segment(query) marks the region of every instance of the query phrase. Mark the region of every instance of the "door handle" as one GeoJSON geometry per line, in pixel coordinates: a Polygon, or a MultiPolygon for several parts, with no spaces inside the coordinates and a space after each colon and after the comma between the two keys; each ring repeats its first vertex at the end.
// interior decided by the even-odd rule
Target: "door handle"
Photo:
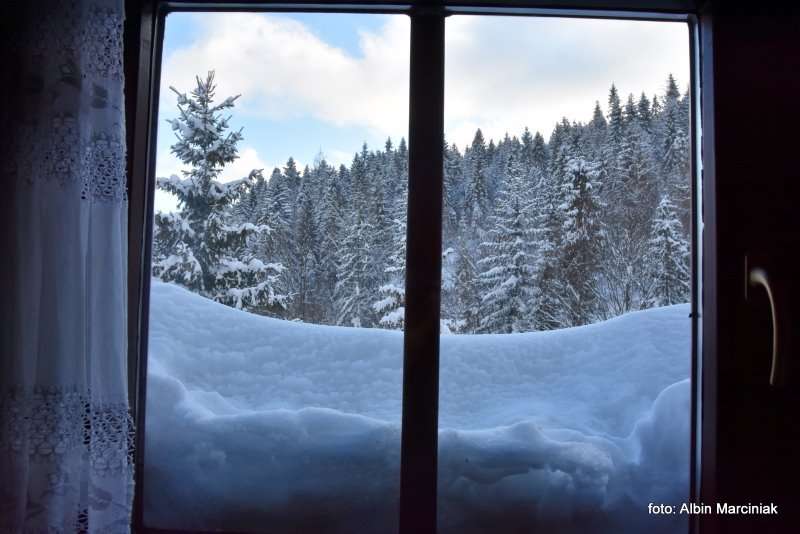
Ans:
{"type": "MultiPolygon", "coordinates": [[[[770,305],[773,337],[772,344],[772,355],[770,375],[769,381],[771,386],[777,386],[782,384],[782,377],[779,370],[779,324],[777,314],[777,309],[772,286],[769,278],[765,270],[758,267],[747,269],[748,284],[751,286],[759,286],[763,287],[767,295],[770,305]]],[[[747,266],[747,257],[745,261],[747,266]]]]}

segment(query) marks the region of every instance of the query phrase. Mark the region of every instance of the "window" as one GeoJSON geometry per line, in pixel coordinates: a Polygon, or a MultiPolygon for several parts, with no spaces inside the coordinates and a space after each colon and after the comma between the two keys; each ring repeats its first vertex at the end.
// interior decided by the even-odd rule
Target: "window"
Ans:
{"type": "Polygon", "coordinates": [[[407,167],[408,18],[401,15],[195,12],[169,14],[165,20],[157,143],[155,211],[153,232],[144,482],[144,526],[162,529],[260,531],[268,524],[270,532],[396,531],[399,490],[407,167]]]}
{"type": "Polygon", "coordinates": [[[688,25],[678,22],[455,15],[446,20],[445,137],[442,320],[439,410],[439,532],[509,532],[530,529],[558,532],[639,532],[651,528],[685,533],[688,523],[686,515],[652,517],[649,502],[680,503],[689,500],[691,365],[691,159],[688,25]]]}
{"type": "Polygon", "coordinates": [[[320,12],[214,13],[176,11],[156,19],[160,68],[159,114],[149,141],[155,190],[150,291],[147,375],[140,376],[147,403],[138,418],[146,431],[137,523],[145,528],[185,530],[363,532],[413,531],[437,524],[441,532],[481,532],[499,528],[569,528],[581,532],[653,528],[682,533],[687,522],[649,516],[640,499],[688,498],[689,477],[692,275],[691,92],[686,18],[667,16],[672,22],[478,17],[458,8],[445,24],[442,12],[381,6],[373,14],[320,12]],[[597,237],[624,248],[634,225],[644,246],[661,231],[673,248],[661,258],[679,269],[667,297],[652,288],[658,276],[644,266],[632,276],[615,278],[628,256],[611,246],[597,247],[588,307],[578,285],[588,271],[579,269],[566,278],[566,260],[583,256],[546,233],[556,224],[544,214],[576,211],[564,203],[568,183],[581,192],[598,190],[597,237]],[[582,74],[603,70],[578,51],[567,61],[554,59],[572,42],[596,48],[587,27],[607,27],[606,40],[620,47],[628,27],[656,53],[659,34],[676,27],[682,72],[673,72],[677,89],[666,83],[672,66],[665,66],[658,84],[610,79],[599,91],[567,94],[562,87],[585,84],[582,74]],[[645,132],[646,108],[663,123],[667,104],[677,121],[670,139],[658,138],[680,170],[663,181],[664,150],[645,162],[645,135],[623,137],[611,151],[646,175],[651,164],[656,191],[631,191],[618,168],[609,170],[609,136],[597,132],[617,111],[607,104],[608,82],[615,82],[621,121],[645,132]],[[509,289],[499,274],[521,255],[508,247],[515,218],[537,277],[517,321],[486,297],[509,289]],[[535,54],[561,66],[562,76],[538,77],[512,35],[540,35],[549,26],[553,34],[535,54]],[[641,225],[621,224],[647,194],[641,225]],[[610,174],[619,178],[617,199],[598,183],[610,174]],[[554,259],[547,279],[541,254],[549,238],[554,259]],[[552,280],[552,307],[543,306],[543,279],[552,280]],[[609,200],[620,202],[615,217],[598,214],[609,200]],[[547,158],[537,175],[533,158],[539,148],[547,158]],[[550,97],[528,98],[544,85],[550,97]],[[663,434],[674,438],[667,447],[656,444],[663,434]],[[530,117],[556,109],[558,118],[530,117]],[[543,186],[558,173],[557,187],[543,186]],[[474,177],[487,178],[483,192],[474,177]],[[635,90],[632,112],[626,96],[635,90]]]}

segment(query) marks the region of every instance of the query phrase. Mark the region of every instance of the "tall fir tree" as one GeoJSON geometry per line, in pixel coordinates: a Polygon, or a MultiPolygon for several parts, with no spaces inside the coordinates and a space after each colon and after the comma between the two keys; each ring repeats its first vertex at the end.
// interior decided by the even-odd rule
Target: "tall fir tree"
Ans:
{"type": "Polygon", "coordinates": [[[468,151],[465,155],[466,211],[467,224],[476,230],[479,238],[486,225],[490,212],[490,205],[488,173],[489,150],[486,145],[482,132],[478,128],[468,151]]]}
{"type": "Polygon", "coordinates": [[[406,221],[407,187],[397,199],[392,211],[390,238],[386,263],[384,268],[385,282],[379,287],[379,300],[373,304],[373,308],[379,317],[378,322],[382,327],[397,329],[402,329],[404,324],[405,299],[406,251],[406,221]]]}
{"type": "Polygon", "coordinates": [[[321,318],[316,301],[319,279],[319,260],[318,237],[315,218],[315,208],[312,198],[311,190],[313,183],[310,172],[305,172],[295,202],[295,212],[293,234],[293,261],[291,265],[292,316],[306,322],[318,322],[321,318]]]}
{"type": "Polygon", "coordinates": [[[616,167],[623,140],[625,125],[625,121],[621,104],[617,89],[613,83],[609,91],[608,104],[608,127],[607,144],[604,156],[608,166],[612,168],[616,167]]]}
{"type": "Polygon", "coordinates": [[[560,182],[559,194],[560,202],[559,208],[563,214],[559,237],[561,286],[561,302],[568,324],[562,326],[578,326],[592,322],[598,307],[597,297],[596,278],[599,265],[599,251],[603,237],[600,215],[602,204],[598,194],[600,186],[598,164],[587,161],[581,154],[573,152],[568,160],[565,173],[560,182]]]}
{"type": "Polygon", "coordinates": [[[652,128],[652,123],[653,117],[651,104],[645,93],[642,91],[637,106],[637,113],[640,125],[646,132],[650,133],[652,128]]]}
{"type": "Polygon", "coordinates": [[[284,180],[287,190],[287,199],[293,204],[299,188],[301,180],[301,175],[297,168],[297,165],[293,157],[290,156],[287,161],[283,170],[284,180]]]}
{"type": "Polygon", "coordinates": [[[344,230],[343,225],[344,201],[338,174],[331,174],[326,185],[319,217],[319,271],[318,294],[319,300],[322,304],[322,321],[327,324],[335,324],[336,320],[334,309],[335,290],[338,277],[339,252],[340,240],[344,230]]]}
{"type": "Polygon", "coordinates": [[[336,324],[345,326],[372,327],[377,321],[376,313],[373,305],[378,286],[374,277],[375,267],[371,261],[370,248],[372,228],[364,211],[358,211],[352,214],[344,236],[339,247],[336,284],[334,298],[336,313],[336,324]]]}
{"type": "Polygon", "coordinates": [[[470,248],[463,237],[459,237],[456,250],[457,256],[454,279],[455,309],[450,313],[454,318],[454,325],[457,332],[470,334],[477,333],[480,325],[481,302],[477,268],[470,248]]]}
{"type": "Polygon", "coordinates": [[[488,239],[480,245],[481,252],[479,281],[482,288],[480,331],[507,333],[528,331],[532,328],[536,294],[535,281],[539,268],[530,234],[532,227],[527,207],[528,201],[519,163],[511,156],[507,171],[506,182],[493,217],[493,225],[488,234],[488,239]]]}
{"type": "MultiPolygon", "coordinates": [[[[680,93],[675,80],[670,73],[667,84],[663,110],[660,122],[660,130],[662,173],[664,185],[663,193],[669,195],[682,209],[685,214],[690,213],[691,182],[689,178],[690,172],[690,147],[688,102],[681,102],[680,93]]],[[[683,225],[688,228],[689,218],[682,218],[683,225]]]]}
{"type": "Polygon", "coordinates": [[[689,245],[683,235],[680,221],[675,206],[668,196],[663,196],[653,216],[652,231],[647,254],[650,279],[652,283],[651,291],[649,297],[649,304],[653,306],[662,306],[688,302],[690,297],[689,245]]]}
{"type": "Polygon", "coordinates": [[[221,170],[238,157],[237,145],[242,139],[241,131],[229,131],[229,118],[222,114],[233,107],[238,97],[228,97],[215,105],[214,71],[210,71],[204,80],[196,76],[196,88],[188,95],[171,88],[177,96],[178,118],[169,121],[177,139],[170,149],[190,170],[183,171],[184,177],[157,178],[157,187],[178,197],[179,213],[156,215],[155,219],[158,256],[153,261],[153,274],[165,281],[174,281],[217,301],[240,308],[283,308],[287,297],[277,290],[277,279],[284,267],[279,264],[267,264],[247,252],[247,240],[256,234],[270,232],[270,227],[248,223],[237,223],[231,219],[231,207],[242,201],[259,172],[254,170],[245,178],[225,183],[217,180],[221,170]]]}

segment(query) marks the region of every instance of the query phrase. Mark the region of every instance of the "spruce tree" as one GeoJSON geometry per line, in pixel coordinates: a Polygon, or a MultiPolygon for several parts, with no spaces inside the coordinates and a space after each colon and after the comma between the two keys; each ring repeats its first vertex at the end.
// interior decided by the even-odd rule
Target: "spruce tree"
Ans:
{"type": "Polygon", "coordinates": [[[318,280],[319,255],[318,250],[318,239],[315,218],[315,209],[310,191],[312,187],[305,184],[310,177],[310,173],[304,173],[305,177],[299,188],[295,203],[296,207],[294,220],[293,237],[294,251],[291,271],[292,311],[293,318],[297,318],[305,322],[318,322],[321,318],[315,302],[318,280]]]}
{"type": "MultiPolygon", "coordinates": [[[[667,84],[667,90],[664,101],[664,105],[660,122],[660,132],[662,172],[664,185],[663,192],[671,197],[687,215],[690,211],[691,186],[690,179],[690,145],[688,103],[684,104],[680,99],[680,94],[675,79],[670,75],[667,84]]],[[[682,222],[688,225],[689,220],[687,216],[682,222]]]]}
{"type": "Polygon", "coordinates": [[[560,202],[559,208],[563,215],[560,231],[560,249],[561,301],[569,326],[577,326],[589,323],[594,317],[598,306],[597,297],[596,279],[599,266],[599,251],[602,244],[603,233],[600,217],[602,205],[599,195],[599,179],[598,164],[587,161],[581,154],[573,152],[567,162],[565,174],[561,180],[559,192],[560,202]]]}
{"type": "Polygon", "coordinates": [[[371,261],[370,248],[372,228],[367,219],[365,211],[358,211],[352,214],[338,251],[337,279],[334,293],[336,313],[336,324],[345,326],[366,327],[374,326],[377,320],[373,305],[374,297],[378,288],[372,275],[374,267],[371,261]]]}
{"type": "Polygon", "coordinates": [[[469,226],[476,229],[479,237],[481,232],[485,229],[490,212],[489,186],[487,172],[488,163],[490,156],[482,132],[478,128],[465,158],[466,205],[466,215],[469,226]]]}
{"type": "Polygon", "coordinates": [[[631,125],[637,122],[638,118],[638,108],[634,100],[633,94],[631,92],[627,98],[623,113],[624,121],[625,125],[631,125]]]}
{"type": "Polygon", "coordinates": [[[374,310],[378,315],[380,326],[395,329],[402,329],[404,324],[406,257],[406,220],[407,188],[397,199],[392,211],[390,239],[387,261],[384,270],[386,280],[379,288],[380,299],[372,305],[374,310]]]}
{"type": "Polygon", "coordinates": [[[608,144],[606,156],[610,161],[615,161],[621,147],[624,133],[625,122],[619,96],[616,88],[613,83],[609,92],[608,103],[608,144]]]}
{"type": "Polygon", "coordinates": [[[319,299],[322,304],[323,321],[327,324],[335,324],[336,320],[334,312],[334,298],[337,279],[338,257],[340,242],[343,231],[343,221],[344,201],[339,181],[339,175],[333,174],[329,176],[322,202],[321,212],[319,216],[320,241],[319,252],[319,276],[318,291],[319,299]]]}
{"type": "Polygon", "coordinates": [[[531,228],[524,185],[521,176],[521,167],[512,156],[504,189],[499,199],[491,228],[485,241],[480,246],[481,252],[479,281],[482,289],[480,331],[487,333],[507,333],[528,331],[532,329],[536,293],[535,288],[535,279],[538,273],[538,266],[530,235],[531,228]]]}
{"type": "Polygon", "coordinates": [[[182,172],[184,177],[157,178],[157,187],[178,197],[179,212],[174,214],[157,214],[155,218],[158,257],[153,261],[153,274],[165,281],[174,281],[194,291],[228,305],[248,309],[261,307],[280,308],[285,306],[286,296],[276,289],[278,276],[284,268],[279,264],[267,264],[247,252],[247,240],[257,234],[269,232],[269,227],[248,222],[238,223],[231,220],[230,208],[241,201],[260,171],[253,171],[245,178],[223,184],[217,179],[223,167],[238,158],[237,145],[242,139],[241,131],[229,131],[229,117],[223,116],[224,111],[233,108],[237,97],[228,97],[215,105],[214,71],[204,79],[196,77],[196,88],[188,95],[171,88],[176,93],[179,116],[169,121],[177,139],[170,149],[189,169],[182,172]]]}
{"type": "Polygon", "coordinates": [[[651,132],[653,115],[651,105],[649,100],[644,92],[642,92],[637,105],[637,113],[639,120],[639,122],[643,129],[649,133],[651,132]]]}
{"type": "Polygon", "coordinates": [[[689,245],[683,235],[681,224],[674,205],[666,194],[661,200],[654,214],[647,256],[650,278],[652,285],[648,303],[653,306],[662,306],[688,302],[690,295],[689,245]]]}
{"type": "Polygon", "coordinates": [[[548,156],[549,158],[547,147],[543,136],[537,131],[534,136],[532,154],[532,168],[535,173],[540,176],[544,174],[548,167],[548,156]]]}
{"type": "Polygon", "coordinates": [[[477,270],[471,250],[463,238],[459,238],[457,245],[457,258],[454,277],[455,309],[453,314],[455,318],[454,326],[457,332],[470,334],[477,333],[480,326],[481,301],[477,270]]]}
{"type": "Polygon", "coordinates": [[[289,157],[283,170],[284,180],[287,190],[287,199],[292,203],[293,203],[298,191],[301,180],[301,175],[297,168],[297,165],[293,157],[289,157]]]}
{"type": "Polygon", "coordinates": [[[598,158],[602,157],[607,137],[608,124],[603,114],[599,101],[596,101],[592,119],[587,126],[589,140],[589,145],[593,154],[598,158]]]}
{"type": "Polygon", "coordinates": [[[444,154],[443,229],[445,243],[454,239],[459,230],[461,222],[464,216],[464,187],[463,160],[455,143],[451,146],[445,142],[444,154]]]}
{"type": "Polygon", "coordinates": [[[370,161],[370,155],[365,142],[361,151],[354,156],[350,174],[351,183],[350,196],[348,204],[349,216],[346,222],[347,226],[339,248],[335,294],[336,312],[336,324],[360,327],[373,327],[377,322],[378,318],[373,306],[375,297],[383,279],[383,264],[377,266],[374,261],[375,229],[373,225],[374,217],[374,206],[370,202],[373,192],[368,176],[370,161]]]}

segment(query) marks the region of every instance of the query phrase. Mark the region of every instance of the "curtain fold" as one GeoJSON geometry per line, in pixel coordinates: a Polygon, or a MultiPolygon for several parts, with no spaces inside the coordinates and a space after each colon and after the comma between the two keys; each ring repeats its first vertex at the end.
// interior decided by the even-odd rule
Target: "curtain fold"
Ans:
{"type": "Polygon", "coordinates": [[[127,200],[125,186],[125,130],[122,55],[123,0],[48,0],[14,3],[14,16],[6,19],[3,37],[5,81],[2,90],[0,161],[3,182],[0,219],[2,239],[0,281],[0,532],[129,532],[133,491],[133,426],[128,404],[126,318],[127,200]]]}

